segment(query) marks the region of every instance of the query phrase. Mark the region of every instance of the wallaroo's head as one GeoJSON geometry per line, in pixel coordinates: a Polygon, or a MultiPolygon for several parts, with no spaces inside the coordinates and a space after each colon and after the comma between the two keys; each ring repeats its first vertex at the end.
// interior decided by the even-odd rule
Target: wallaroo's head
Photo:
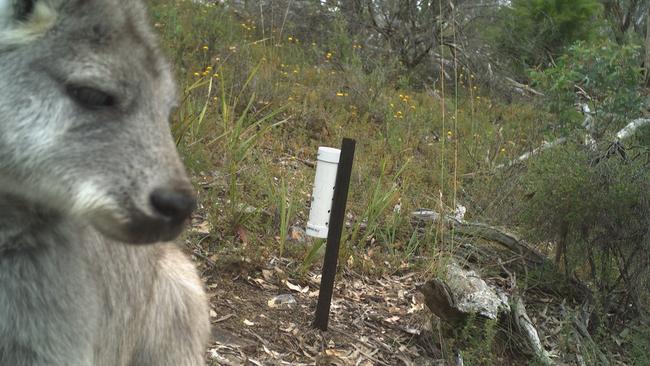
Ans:
{"type": "Polygon", "coordinates": [[[0,195],[20,196],[38,205],[86,220],[108,237],[131,243],[146,243],[171,239],[178,235],[195,205],[194,193],[175,148],[168,123],[170,110],[175,104],[175,89],[169,65],[162,58],[147,23],[144,6],[139,0],[0,0],[0,195]]]}

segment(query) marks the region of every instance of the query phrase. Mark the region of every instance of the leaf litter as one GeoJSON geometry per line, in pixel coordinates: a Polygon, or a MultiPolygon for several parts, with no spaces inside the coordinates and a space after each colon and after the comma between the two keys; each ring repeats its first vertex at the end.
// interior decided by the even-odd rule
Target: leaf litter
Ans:
{"type": "Polygon", "coordinates": [[[429,317],[417,288],[418,276],[414,273],[386,275],[376,279],[366,277],[348,269],[343,269],[336,282],[332,301],[328,331],[324,332],[311,327],[318,296],[319,272],[310,272],[293,280],[286,277],[293,262],[287,259],[272,258],[264,268],[252,268],[246,277],[239,272],[200,261],[207,281],[211,305],[212,330],[214,339],[207,352],[208,363],[217,365],[443,365],[442,356],[436,346],[432,331],[428,329],[429,317]]]}

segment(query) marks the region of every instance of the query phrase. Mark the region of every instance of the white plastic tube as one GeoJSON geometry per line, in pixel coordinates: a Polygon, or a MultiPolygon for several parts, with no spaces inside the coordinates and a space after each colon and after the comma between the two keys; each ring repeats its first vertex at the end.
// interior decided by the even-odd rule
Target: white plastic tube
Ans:
{"type": "Polygon", "coordinates": [[[335,148],[327,147],[319,147],[318,152],[315,178],[313,191],[311,199],[311,205],[309,218],[306,229],[306,234],[318,238],[327,238],[329,227],[329,220],[332,204],[336,177],[340,155],[340,150],[335,148]]]}

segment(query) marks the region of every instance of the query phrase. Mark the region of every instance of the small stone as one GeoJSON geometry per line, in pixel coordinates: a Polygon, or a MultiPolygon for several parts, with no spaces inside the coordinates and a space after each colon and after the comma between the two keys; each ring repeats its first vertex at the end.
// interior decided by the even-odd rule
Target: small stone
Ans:
{"type": "Polygon", "coordinates": [[[289,309],[293,307],[297,302],[294,297],[290,294],[280,294],[268,300],[268,306],[272,308],[283,309],[289,309]]]}

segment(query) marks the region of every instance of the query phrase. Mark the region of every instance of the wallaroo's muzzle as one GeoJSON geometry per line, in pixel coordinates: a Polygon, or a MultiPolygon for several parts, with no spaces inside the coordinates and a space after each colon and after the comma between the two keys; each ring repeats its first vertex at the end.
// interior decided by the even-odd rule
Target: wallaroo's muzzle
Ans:
{"type": "Polygon", "coordinates": [[[152,215],[135,216],[127,226],[127,237],[125,241],[135,244],[142,244],[173,240],[181,233],[186,223],[196,206],[196,200],[195,193],[190,184],[177,184],[154,189],[149,196],[149,202],[151,207],[152,215]]]}
{"type": "Polygon", "coordinates": [[[145,210],[135,208],[129,211],[125,220],[117,220],[111,219],[112,215],[102,216],[94,222],[96,228],[109,237],[122,242],[133,244],[146,244],[173,240],[181,233],[185,225],[196,206],[196,200],[195,193],[190,184],[184,182],[165,186],[153,189],[148,197],[149,208],[145,210]]]}
{"type": "Polygon", "coordinates": [[[194,192],[186,188],[158,188],[153,191],[150,196],[150,202],[156,213],[162,218],[172,223],[183,223],[190,215],[196,206],[196,199],[194,195],[194,192]]]}

